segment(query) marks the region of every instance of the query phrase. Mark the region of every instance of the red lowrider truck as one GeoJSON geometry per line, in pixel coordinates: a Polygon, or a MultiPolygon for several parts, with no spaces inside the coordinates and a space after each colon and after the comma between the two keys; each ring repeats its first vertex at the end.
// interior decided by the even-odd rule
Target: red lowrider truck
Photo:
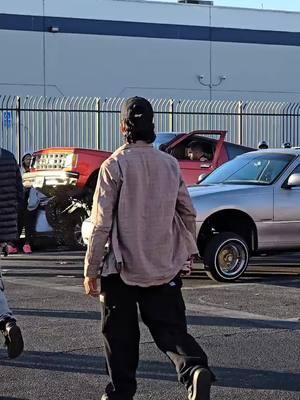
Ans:
{"type": "Polygon", "coordinates": [[[91,197],[95,188],[100,165],[106,159],[112,154],[109,152],[79,148],[48,148],[37,151],[32,156],[30,172],[23,174],[23,181],[26,186],[33,186],[38,188],[48,196],[57,195],[62,197],[65,195],[87,197],[87,202],[91,197]]]}
{"type": "MultiPolygon", "coordinates": [[[[37,188],[47,196],[53,199],[48,204],[46,215],[51,226],[59,226],[63,228],[62,242],[78,248],[82,247],[82,239],[79,234],[81,221],[88,215],[88,209],[90,208],[100,166],[104,160],[110,156],[110,152],[71,147],[65,148],[50,148],[39,150],[33,154],[30,171],[22,176],[25,186],[33,186],[37,188]],[[65,215],[70,219],[73,214],[72,224],[68,223],[61,217],[61,210],[69,210],[65,215]],[[72,207],[72,199],[77,199],[87,207],[72,207]]],[[[178,159],[183,177],[187,185],[196,183],[200,177],[206,175],[222,164],[238,155],[254,149],[243,146],[236,145],[225,141],[226,131],[194,131],[187,133],[158,133],[154,146],[162,151],[169,153],[178,159]],[[187,155],[190,142],[196,141],[201,143],[208,161],[202,162],[189,160],[187,155]]]]}

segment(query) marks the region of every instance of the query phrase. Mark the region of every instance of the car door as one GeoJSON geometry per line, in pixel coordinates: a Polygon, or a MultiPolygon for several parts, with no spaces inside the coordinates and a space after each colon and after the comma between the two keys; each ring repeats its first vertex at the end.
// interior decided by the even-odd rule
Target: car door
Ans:
{"type": "MultiPolygon", "coordinates": [[[[274,233],[277,235],[273,238],[276,240],[276,246],[280,248],[300,248],[300,187],[285,188],[281,180],[274,188],[274,233]]],[[[300,162],[293,170],[289,172],[284,181],[285,182],[292,173],[300,173],[300,162]]]]}
{"type": "MultiPolygon", "coordinates": [[[[166,151],[173,155],[178,159],[182,175],[184,180],[187,185],[189,185],[197,183],[199,176],[203,174],[206,175],[208,174],[223,162],[227,161],[227,155],[224,149],[224,141],[226,132],[222,131],[194,131],[182,136],[177,140],[171,143],[171,145],[167,147],[165,151],[166,151]],[[212,160],[208,161],[193,161],[185,159],[184,145],[182,148],[182,143],[188,139],[192,141],[194,136],[198,136],[199,135],[203,136],[212,135],[216,135],[219,137],[216,143],[212,160]]],[[[196,140],[199,141],[199,138],[196,140]]]]}

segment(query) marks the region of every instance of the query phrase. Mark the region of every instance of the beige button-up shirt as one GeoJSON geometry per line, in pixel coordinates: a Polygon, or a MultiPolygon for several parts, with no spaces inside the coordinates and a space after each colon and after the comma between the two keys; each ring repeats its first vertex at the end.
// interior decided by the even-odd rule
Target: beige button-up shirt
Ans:
{"type": "Polygon", "coordinates": [[[182,179],[178,163],[175,158],[154,148],[145,142],[139,142],[122,146],[105,161],[101,166],[94,196],[91,218],[93,227],[85,259],[85,276],[96,277],[101,269],[103,275],[119,272],[124,283],[145,287],[166,283],[173,279],[181,269],[185,261],[193,254],[198,253],[195,235],[196,229],[195,218],[196,214],[186,187],[182,179]],[[103,259],[105,252],[105,245],[109,239],[110,253],[103,259]]]}

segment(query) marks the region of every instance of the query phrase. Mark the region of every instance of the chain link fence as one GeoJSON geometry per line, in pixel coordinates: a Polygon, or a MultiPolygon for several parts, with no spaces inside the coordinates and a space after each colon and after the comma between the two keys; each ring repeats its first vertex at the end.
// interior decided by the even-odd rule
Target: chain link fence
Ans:
{"type": "MultiPolygon", "coordinates": [[[[30,97],[0,96],[0,146],[12,151],[19,160],[25,153],[48,147],[80,147],[112,151],[122,144],[122,139],[119,132],[120,110],[124,98],[103,99],[99,98],[81,97],[56,98],[30,97]]],[[[256,147],[259,141],[266,140],[271,147],[280,147],[283,142],[289,142],[294,146],[300,145],[300,104],[283,102],[254,102],[158,99],[150,99],[155,113],[155,124],[157,132],[185,132],[195,130],[227,130],[227,141],[248,146],[256,147]]]]}

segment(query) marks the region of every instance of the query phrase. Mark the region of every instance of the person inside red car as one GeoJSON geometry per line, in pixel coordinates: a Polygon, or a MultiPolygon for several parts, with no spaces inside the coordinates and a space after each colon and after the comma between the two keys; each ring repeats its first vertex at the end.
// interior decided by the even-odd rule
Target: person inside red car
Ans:
{"type": "Polygon", "coordinates": [[[198,161],[205,162],[209,161],[209,160],[201,144],[201,143],[194,141],[195,142],[191,142],[188,147],[188,158],[192,161],[198,161]]]}

